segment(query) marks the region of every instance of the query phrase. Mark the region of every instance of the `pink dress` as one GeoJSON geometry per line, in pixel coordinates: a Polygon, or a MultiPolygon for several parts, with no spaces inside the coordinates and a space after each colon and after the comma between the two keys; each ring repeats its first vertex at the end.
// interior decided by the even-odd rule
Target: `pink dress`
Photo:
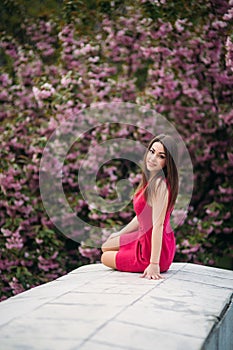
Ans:
{"type": "MultiPolygon", "coordinates": [[[[126,234],[120,235],[120,247],[116,257],[116,267],[118,271],[137,272],[143,272],[150,263],[151,246],[152,224],[152,208],[147,203],[143,193],[143,188],[133,197],[133,206],[139,223],[139,227],[138,231],[133,232],[126,234]]],[[[176,246],[174,234],[170,224],[171,209],[166,214],[164,222],[162,245],[160,259],[159,263],[161,272],[164,272],[168,270],[174,258],[176,246]]]]}

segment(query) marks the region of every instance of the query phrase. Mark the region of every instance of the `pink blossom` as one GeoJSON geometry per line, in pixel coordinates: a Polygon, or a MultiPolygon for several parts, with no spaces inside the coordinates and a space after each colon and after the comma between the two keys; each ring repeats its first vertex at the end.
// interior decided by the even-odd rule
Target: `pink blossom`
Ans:
{"type": "Polygon", "coordinates": [[[218,217],[218,216],[220,212],[219,210],[213,211],[212,210],[208,208],[207,210],[206,208],[206,213],[211,217],[218,217]]]}
{"type": "Polygon", "coordinates": [[[8,237],[12,235],[12,231],[11,231],[8,229],[1,228],[1,231],[5,237],[8,237]]]}
{"type": "Polygon", "coordinates": [[[200,244],[197,244],[187,249],[183,249],[182,252],[183,254],[187,254],[190,255],[192,253],[196,253],[200,248],[200,244]]]}
{"type": "Polygon", "coordinates": [[[231,165],[233,165],[233,153],[228,152],[227,155],[227,156],[229,160],[231,165]]]}
{"type": "Polygon", "coordinates": [[[0,81],[2,85],[3,88],[4,86],[4,88],[12,84],[12,80],[9,76],[8,73],[3,73],[1,74],[0,75],[0,81]]]}
{"type": "Polygon", "coordinates": [[[186,239],[182,241],[182,245],[185,247],[186,247],[190,246],[190,244],[188,240],[186,239]]]}
{"type": "Polygon", "coordinates": [[[127,219],[131,217],[133,215],[129,212],[125,212],[123,211],[121,212],[120,212],[119,216],[124,219],[127,219]]]}
{"type": "Polygon", "coordinates": [[[5,90],[3,91],[1,91],[0,94],[0,100],[3,101],[7,101],[9,96],[7,91],[5,90]]]}
{"type": "Polygon", "coordinates": [[[175,225],[180,226],[183,224],[187,216],[187,212],[182,209],[174,209],[172,213],[172,218],[175,225]]]}
{"type": "Polygon", "coordinates": [[[230,21],[233,17],[233,7],[232,0],[230,0],[229,3],[229,5],[232,7],[229,7],[228,12],[225,13],[223,17],[223,20],[228,21],[230,21]]]}
{"type": "Polygon", "coordinates": [[[216,226],[221,226],[223,222],[223,220],[218,220],[220,221],[215,221],[212,223],[216,226]]]}
{"type": "Polygon", "coordinates": [[[94,220],[98,220],[99,219],[99,215],[97,213],[93,213],[89,215],[90,218],[94,220]]]}
{"type": "Polygon", "coordinates": [[[38,267],[42,270],[46,272],[51,271],[49,270],[57,269],[59,265],[58,263],[53,261],[54,260],[56,259],[58,252],[55,252],[52,257],[51,257],[47,259],[43,257],[40,255],[38,258],[38,267]]]}
{"type": "Polygon", "coordinates": [[[217,188],[219,188],[220,193],[225,194],[229,194],[229,195],[233,194],[233,188],[229,187],[227,188],[221,186],[221,185],[217,188]]]}
{"type": "Polygon", "coordinates": [[[7,243],[5,244],[7,249],[22,249],[24,245],[23,240],[20,234],[19,235],[19,230],[15,230],[17,231],[13,232],[11,236],[6,239],[7,243]]]}
{"type": "Polygon", "coordinates": [[[232,41],[230,37],[228,37],[226,43],[226,47],[227,51],[226,56],[226,63],[227,67],[229,67],[232,71],[233,69],[233,45],[232,41]]]}
{"type": "Polygon", "coordinates": [[[178,19],[177,21],[176,19],[175,26],[175,27],[178,32],[182,32],[184,29],[183,23],[184,25],[186,21],[186,19],[180,20],[182,19],[178,19]]]}
{"type": "Polygon", "coordinates": [[[45,100],[49,98],[54,95],[55,91],[55,90],[51,84],[47,83],[46,83],[42,85],[40,89],[39,89],[36,87],[35,86],[32,88],[35,98],[37,101],[39,105],[39,107],[42,107],[43,105],[42,100],[45,100]]]}
{"type": "MultiPolygon", "coordinates": [[[[40,210],[40,198],[38,194],[38,165],[47,139],[58,125],[77,116],[79,111],[100,102],[133,102],[159,111],[177,127],[188,147],[194,164],[196,188],[193,194],[193,210],[189,214],[187,222],[177,228],[177,237],[182,255],[182,243],[188,256],[184,258],[199,263],[208,242],[210,251],[219,232],[228,249],[228,243],[230,210],[233,194],[230,188],[231,170],[229,165],[233,162],[233,156],[229,148],[233,118],[231,107],[233,79],[233,47],[230,35],[230,21],[233,15],[232,1],[218,1],[215,13],[210,6],[197,27],[191,20],[177,17],[171,24],[166,18],[154,20],[146,15],[141,5],[127,7],[125,12],[113,18],[105,14],[99,19],[98,30],[81,36],[75,24],[58,26],[55,21],[39,20],[22,22],[22,28],[30,39],[26,44],[4,35],[0,44],[2,51],[8,62],[7,71],[2,67],[0,95],[2,104],[0,133],[2,138],[3,166],[0,182],[2,193],[0,204],[0,224],[3,228],[2,235],[3,245],[8,244],[1,254],[24,254],[32,238],[37,250],[30,253],[28,258],[36,260],[39,255],[38,265],[44,278],[53,278],[61,271],[60,260],[53,256],[48,257],[41,254],[46,243],[37,232],[48,227],[54,229],[52,224],[40,210]],[[208,241],[198,249],[199,239],[203,241],[209,234],[208,241]],[[17,252],[8,249],[18,248],[24,244],[23,251],[17,252]],[[211,206],[215,201],[220,204],[221,210],[211,206]]],[[[120,224],[131,217],[130,211],[113,214],[98,213],[90,214],[91,205],[78,198],[75,192],[78,187],[77,176],[82,160],[90,145],[97,151],[90,159],[87,171],[93,172],[92,166],[103,154],[97,143],[90,141],[96,138],[101,142],[112,136],[111,128],[107,127],[98,130],[80,140],[76,151],[71,150],[64,167],[64,187],[76,211],[87,218],[92,214],[94,220],[107,220],[116,220],[120,224]]],[[[98,192],[105,198],[115,193],[113,186],[122,175],[120,168],[106,165],[103,169],[103,177],[99,178],[98,192]]],[[[132,137],[146,144],[149,136],[142,130],[130,130],[124,126],[115,132],[118,137],[132,137]]],[[[26,266],[26,261],[22,259],[11,261],[2,256],[0,265],[8,273],[11,267],[19,265],[26,266]]],[[[99,256],[99,250],[88,248],[83,244],[79,251],[94,262],[99,256]]],[[[62,174],[58,164],[51,156],[51,170],[55,177],[62,174]]],[[[185,217],[178,211],[173,211],[174,223],[180,225],[185,217]]],[[[129,181],[136,187],[141,178],[133,169],[129,181]]],[[[153,118],[146,117],[144,122],[139,121],[138,127],[153,125],[153,118]]],[[[160,13],[166,1],[151,0],[160,13]]],[[[74,229],[72,239],[76,239],[83,233],[74,229]]],[[[90,116],[89,125],[95,127],[96,120],[90,116]]],[[[72,131],[68,122],[63,129],[68,132],[72,131]]],[[[69,215],[64,218],[64,224],[71,222],[69,215]]],[[[86,117],[79,115],[80,124],[86,117]]],[[[113,116],[113,122],[118,122],[118,118],[113,116]]],[[[114,11],[114,1],[110,6],[114,11]]]]}
{"type": "Polygon", "coordinates": [[[207,235],[208,235],[213,232],[214,228],[212,225],[207,229],[205,231],[207,235]]]}
{"type": "Polygon", "coordinates": [[[100,256],[100,250],[96,248],[83,248],[81,245],[79,248],[79,251],[82,255],[83,256],[90,259],[90,262],[94,262],[96,258],[100,256]]]}
{"type": "Polygon", "coordinates": [[[217,20],[218,21],[214,21],[212,24],[213,28],[218,29],[226,27],[227,23],[226,25],[226,22],[217,20]]]}
{"type": "Polygon", "coordinates": [[[64,76],[63,78],[62,76],[61,83],[62,85],[66,87],[70,85],[72,83],[72,79],[70,77],[64,76]]]}
{"type": "Polygon", "coordinates": [[[104,185],[100,190],[100,195],[104,197],[105,197],[109,194],[110,190],[110,185],[108,184],[104,185]]]}
{"type": "Polygon", "coordinates": [[[13,277],[11,282],[9,282],[9,284],[12,289],[14,295],[16,295],[24,291],[24,289],[22,285],[22,283],[21,285],[16,277],[13,277]]]}
{"type": "Polygon", "coordinates": [[[224,229],[223,227],[223,232],[227,234],[232,234],[233,232],[233,228],[231,227],[229,228],[225,227],[224,229]]]}

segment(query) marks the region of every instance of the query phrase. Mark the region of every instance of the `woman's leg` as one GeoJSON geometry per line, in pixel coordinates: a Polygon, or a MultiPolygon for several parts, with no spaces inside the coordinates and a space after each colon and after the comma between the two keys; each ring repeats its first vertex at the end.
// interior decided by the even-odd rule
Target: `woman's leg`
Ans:
{"type": "Polygon", "coordinates": [[[103,253],[101,257],[101,262],[106,266],[111,268],[116,269],[116,256],[118,252],[119,251],[107,251],[103,252],[103,253]]]}
{"type": "Polygon", "coordinates": [[[102,246],[102,251],[103,253],[109,251],[117,251],[119,250],[120,240],[120,236],[116,236],[118,237],[111,238],[106,241],[102,246]]]}
{"type": "Polygon", "coordinates": [[[111,238],[106,241],[102,246],[102,251],[103,253],[101,257],[101,262],[108,267],[115,269],[116,267],[116,255],[119,249],[120,241],[120,236],[116,236],[118,237],[111,238]]]}

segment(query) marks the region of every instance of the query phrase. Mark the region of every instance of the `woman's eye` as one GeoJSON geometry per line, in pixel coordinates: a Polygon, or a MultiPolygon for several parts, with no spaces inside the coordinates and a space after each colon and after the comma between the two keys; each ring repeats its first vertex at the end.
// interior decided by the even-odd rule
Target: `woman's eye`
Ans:
{"type": "MultiPolygon", "coordinates": [[[[164,155],[158,155],[160,159],[164,159],[167,157],[164,155]]],[[[155,151],[152,149],[151,149],[148,151],[152,154],[155,154],[155,151]]]]}

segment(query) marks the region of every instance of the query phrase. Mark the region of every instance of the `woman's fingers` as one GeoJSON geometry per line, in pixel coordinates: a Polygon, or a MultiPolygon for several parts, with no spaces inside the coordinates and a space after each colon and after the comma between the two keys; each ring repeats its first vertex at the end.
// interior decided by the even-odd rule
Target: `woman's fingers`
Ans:
{"type": "Polygon", "coordinates": [[[142,278],[152,279],[156,280],[160,279],[164,279],[164,277],[159,274],[157,275],[150,275],[145,272],[141,275],[139,276],[142,278]]]}
{"type": "Polygon", "coordinates": [[[140,278],[144,278],[146,276],[146,272],[144,271],[142,275],[140,275],[140,278]]]}
{"type": "MultiPolygon", "coordinates": [[[[157,280],[158,279],[164,279],[164,277],[160,274],[159,274],[155,276],[157,280]]],[[[154,277],[154,276],[153,275],[153,277],[154,277]]]]}

